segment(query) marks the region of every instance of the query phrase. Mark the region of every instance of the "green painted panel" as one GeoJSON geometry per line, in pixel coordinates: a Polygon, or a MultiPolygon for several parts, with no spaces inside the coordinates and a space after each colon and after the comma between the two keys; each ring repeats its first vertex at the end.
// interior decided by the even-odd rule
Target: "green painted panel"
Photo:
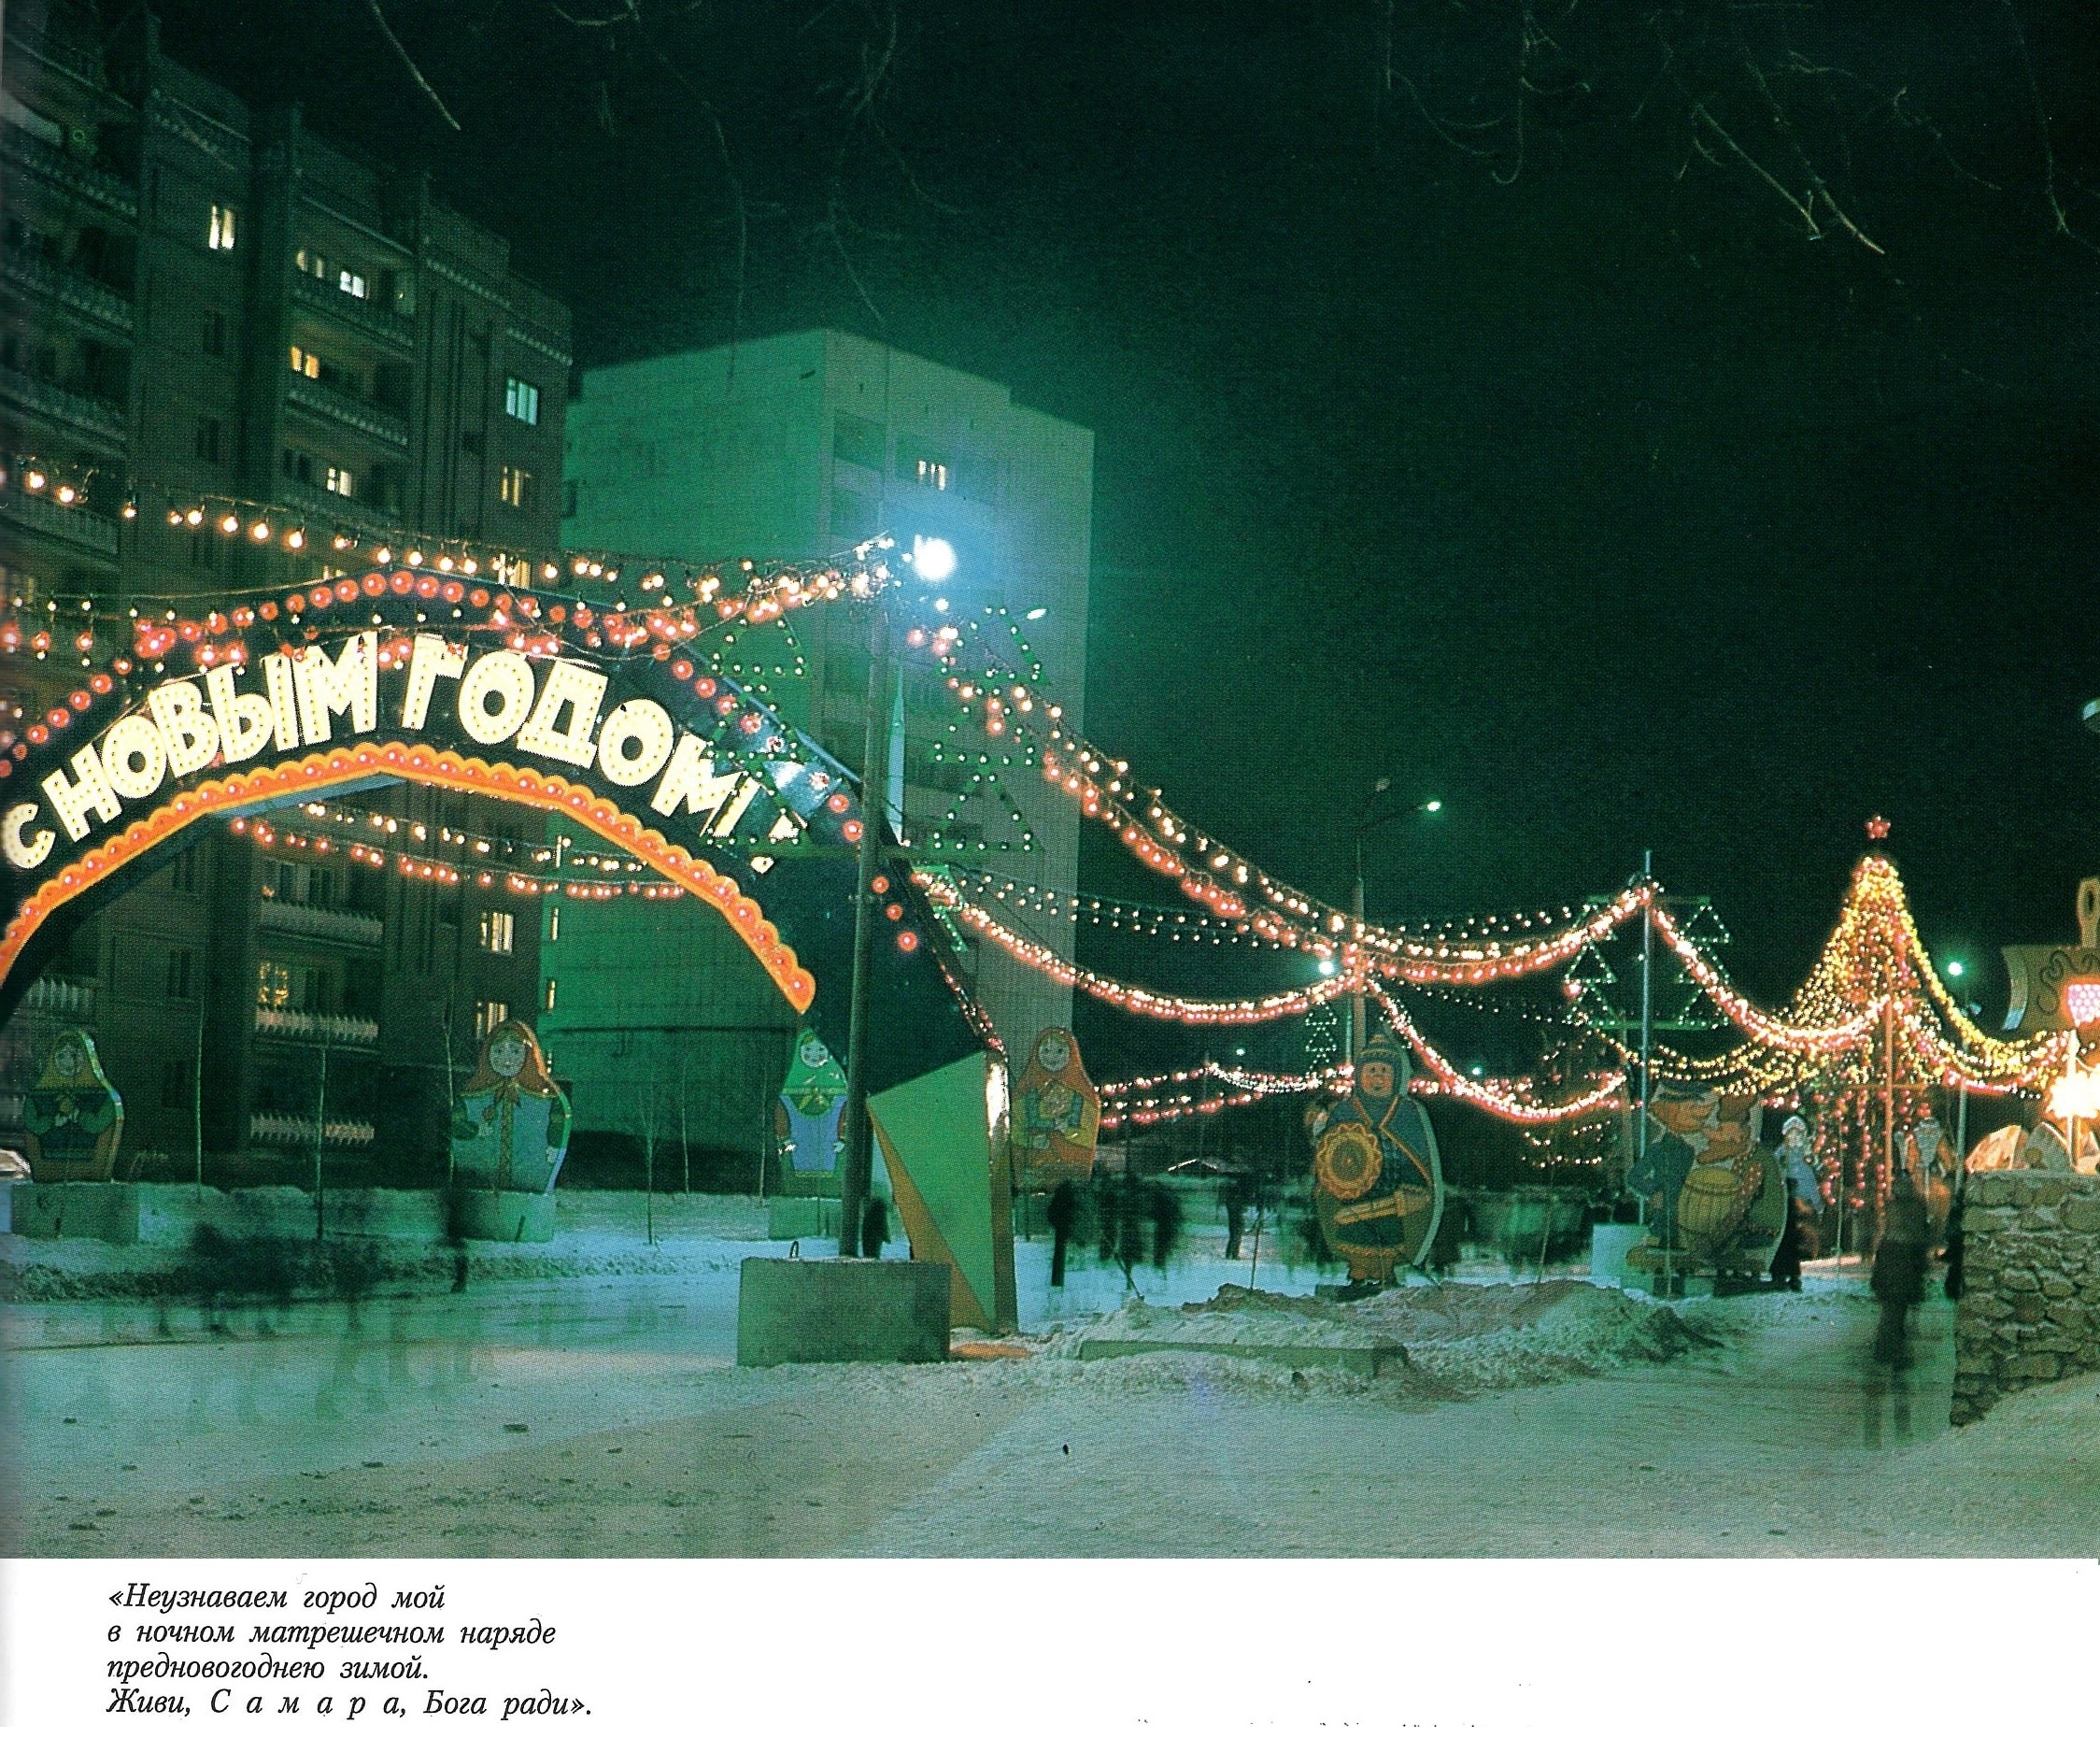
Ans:
{"type": "Polygon", "coordinates": [[[967,1283],[987,1308],[997,1310],[1002,1268],[1011,1273],[1010,1228],[1005,1250],[999,1247],[993,1201],[993,1174],[986,1110],[986,1058],[970,1056],[870,1098],[870,1112],[900,1164],[906,1170],[967,1283]]]}

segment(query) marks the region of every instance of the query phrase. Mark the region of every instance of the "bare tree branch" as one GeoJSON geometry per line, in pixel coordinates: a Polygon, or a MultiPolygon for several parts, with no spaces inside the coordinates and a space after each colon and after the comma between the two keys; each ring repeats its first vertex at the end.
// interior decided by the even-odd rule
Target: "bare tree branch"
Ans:
{"type": "Polygon", "coordinates": [[[436,109],[447,124],[456,132],[463,131],[459,122],[410,57],[390,25],[377,0],[366,0],[368,10],[388,43],[415,83],[436,109]]]}

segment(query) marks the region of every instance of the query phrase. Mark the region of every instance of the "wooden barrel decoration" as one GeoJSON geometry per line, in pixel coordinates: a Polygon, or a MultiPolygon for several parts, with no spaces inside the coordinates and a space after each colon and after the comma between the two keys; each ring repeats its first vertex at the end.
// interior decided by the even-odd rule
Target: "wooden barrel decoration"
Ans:
{"type": "Polygon", "coordinates": [[[1678,1221],[1686,1234],[1712,1242],[1724,1237],[1738,1218],[1745,1204],[1741,1191],[1742,1179],[1732,1166],[1696,1165],[1688,1174],[1679,1194],[1678,1221]]]}

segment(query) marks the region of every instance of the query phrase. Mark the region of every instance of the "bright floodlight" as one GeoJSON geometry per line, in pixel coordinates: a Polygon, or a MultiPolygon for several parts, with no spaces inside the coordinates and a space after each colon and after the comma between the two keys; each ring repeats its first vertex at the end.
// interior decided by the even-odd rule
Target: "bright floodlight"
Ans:
{"type": "Polygon", "coordinates": [[[1432,798],[1424,805],[1426,812],[1432,813],[1440,813],[1443,805],[1440,800],[1432,798]]]}
{"type": "Polygon", "coordinates": [[[937,537],[915,536],[912,556],[915,570],[923,580],[938,583],[952,576],[958,564],[956,551],[947,539],[937,537]]]}
{"type": "Polygon", "coordinates": [[[1048,613],[1046,606],[1039,605],[1026,612],[1025,620],[1035,621],[1043,619],[1048,613]]]}
{"type": "Polygon", "coordinates": [[[1324,977],[1330,977],[1336,974],[1337,968],[1334,960],[1325,958],[1319,961],[1318,969],[1320,976],[1324,977]]]}
{"type": "Polygon", "coordinates": [[[1964,975],[1965,968],[1963,962],[1957,959],[1948,961],[1945,970],[1947,976],[1951,978],[1959,978],[1964,975]]]}

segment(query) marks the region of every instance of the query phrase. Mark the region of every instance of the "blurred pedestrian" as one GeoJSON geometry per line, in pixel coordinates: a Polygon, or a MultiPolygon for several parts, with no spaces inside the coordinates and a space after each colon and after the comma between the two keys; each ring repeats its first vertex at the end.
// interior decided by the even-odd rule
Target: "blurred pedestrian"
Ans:
{"type": "Polygon", "coordinates": [[[1875,1255],[1870,1285],[1881,1311],[1866,1368],[1863,1390],[1866,1446],[1880,1447],[1881,1398],[1884,1389],[1890,1395],[1892,1417],[1897,1441],[1908,1441],[1911,1426],[1908,1372],[1914,1360],[1908,1343],[1909,1312],[1923,1301],[1930,1232],[1925,1204],[1907,1171],[1896,1177],[1883,1212],[1881,1235],[1875,1255]]]}
{"type": "Polygon", "coordinates": [[[1801,1275],[1807,1238],[1811,1234],[1811,1211],[1803,1200],[1789,1198],[1785,1222],[1769,1268],[1770,1277],[1775,1286],[1797,1291],[1802,1289],[1801,1275]]]}
{"type": "Polygon", "coordinates": [[[1909,1311],[1923,1301],[1930,1233],[1924,1203],[1908,1171],[1896,1177],[1884,1210],[1882,1232],[1872,1268],[1871,1289],[1882,1310],[1874,1346],[1875,1360],[1895,1370],[1906,1369],[1913,1362],[1908,1346],[1909,1311]]]}

